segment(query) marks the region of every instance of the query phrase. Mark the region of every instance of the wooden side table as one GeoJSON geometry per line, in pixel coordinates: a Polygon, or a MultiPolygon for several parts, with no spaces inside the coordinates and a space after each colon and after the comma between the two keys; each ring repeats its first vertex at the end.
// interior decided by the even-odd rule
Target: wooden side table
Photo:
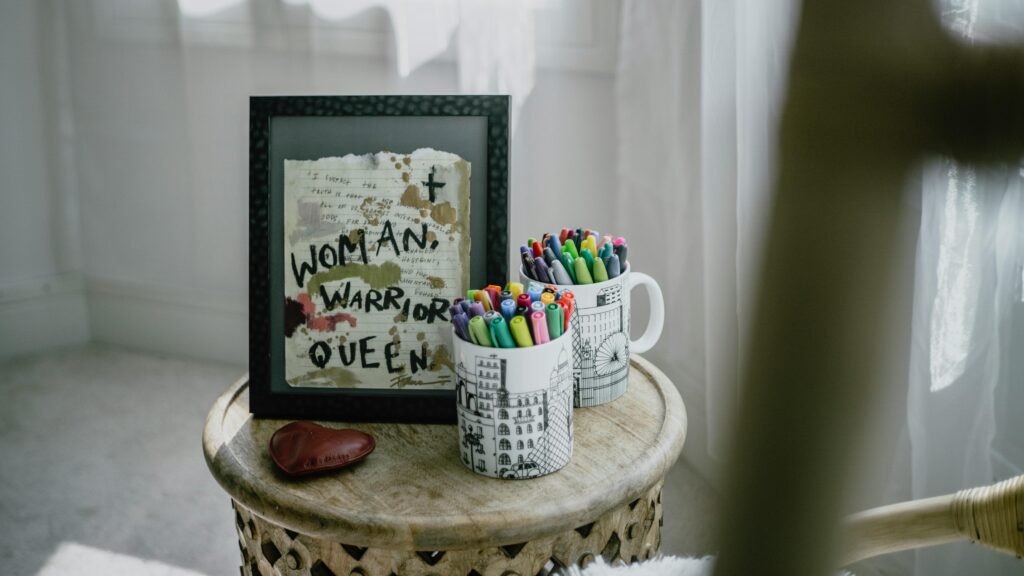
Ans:
{"type": "Polygon", "coordinates": [[[600,554],[607,561],[636,561],[651,557],[659,549],[662,520],[661,489],[665,475],[682,450],[686,427],[685,407],[673,383],[651,363],[633,355],[628,393],[609,405],[575,410],[575,452],[569,465],[557,473],[530,480],[495,480],[472,473],[460,462],[455,425],[386,424],[351,424],[377,437],[377,450],[362,463],[340,472],[296,481],[277,472],[266,450],[271,434],[286,421],[253,419],[248,411],[247,378],[235,383],[216,402],[209,413],[203,437],[205,456],[211,473],[232,498],[245,576],[368,576],[452,574],[462,576],[535,576],[576,564],[584,566],[600,554]]]}

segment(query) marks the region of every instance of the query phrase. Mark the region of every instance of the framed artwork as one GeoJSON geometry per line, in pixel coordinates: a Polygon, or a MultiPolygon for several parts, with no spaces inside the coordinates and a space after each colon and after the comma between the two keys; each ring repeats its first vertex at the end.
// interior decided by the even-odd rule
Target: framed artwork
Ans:
{"type": "Polygon", "coordinates": [[[249,297],[250,411],[257,417],[362,421],[455,422],[456,409],[449,308],[453,300],[472,286],[504,283],[508,268],[508,96],[272,96],[250,98],[250,286],[249,297]]]}

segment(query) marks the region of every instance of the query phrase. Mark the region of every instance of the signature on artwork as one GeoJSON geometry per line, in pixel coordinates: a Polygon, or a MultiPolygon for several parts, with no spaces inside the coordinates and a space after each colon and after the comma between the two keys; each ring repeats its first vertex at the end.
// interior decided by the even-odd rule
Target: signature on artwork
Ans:
{"type": "Polygon", "coordinates": [[[414,379],[412,375],[400,374],[391,378],[391,388],[402,388],[412,386],[426,386],[447,385],[450,381],[450,377],[443,377],[436,380],[424,381],[414,379]]]}

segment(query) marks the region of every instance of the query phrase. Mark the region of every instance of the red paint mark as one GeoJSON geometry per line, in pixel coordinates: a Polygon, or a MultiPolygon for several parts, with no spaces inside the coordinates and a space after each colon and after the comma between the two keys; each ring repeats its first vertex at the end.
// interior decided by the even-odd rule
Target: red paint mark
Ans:
{"type": "Polygon", "coordinates": [[[335,315],[309,318],[306,323],[307,328],[322,332],[328,332],[335,331],[336,327],[339,323],[348,322],[351,328],[357,327],[357,321],[356,317],[346,313],[333,314],[335,315]]]}
{"type": "Polygon", "coordinates": [[[296,299],[302,306],[303,314],[308,318],[313,316],[316,311],[316,305],[312,300],[308,293],[301,293],[297,295],[296,299]]]}

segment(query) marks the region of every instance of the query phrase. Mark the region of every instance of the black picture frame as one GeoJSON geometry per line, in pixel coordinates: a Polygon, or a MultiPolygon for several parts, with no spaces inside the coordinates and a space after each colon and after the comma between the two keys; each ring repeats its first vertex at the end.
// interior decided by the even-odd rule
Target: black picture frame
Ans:
{"type": "Polygon", "coordinates": [[[274,352],[283,348],[284,333],[273,334],[274,314],[283,314],[284,301],[274,302],[276,271],[283,270],[283,261],[274,259],[271,231],[283,218],[274,207],[275,179],[284,168],[273,166],[277,147],[317,148],[321,155],[361,154],[376,150],[410,150],[420,147],[439,147],[434,139],[443,138],[458,145],[440,147],[467,157],[474,156],[484,161],[473,163],[473,183],[471,194],[471,285],[503,284],[508,273],[509,97],[503,95],[393,96],[254,96],[250,98],[249,205],[249,408],[255,417],[355,421],[449,423],[456,422],[455,390],[398,390],[318,388],[289,388],[282,378],[275,383],[274,370],[283,360],[283,351],[277,359],[274,352]],[[478,187],[477,173],[483,173],[483,195],[478,187]],[[458,146],[476,148],[482,145],[484,150],[457,150],[458,146]]]}

